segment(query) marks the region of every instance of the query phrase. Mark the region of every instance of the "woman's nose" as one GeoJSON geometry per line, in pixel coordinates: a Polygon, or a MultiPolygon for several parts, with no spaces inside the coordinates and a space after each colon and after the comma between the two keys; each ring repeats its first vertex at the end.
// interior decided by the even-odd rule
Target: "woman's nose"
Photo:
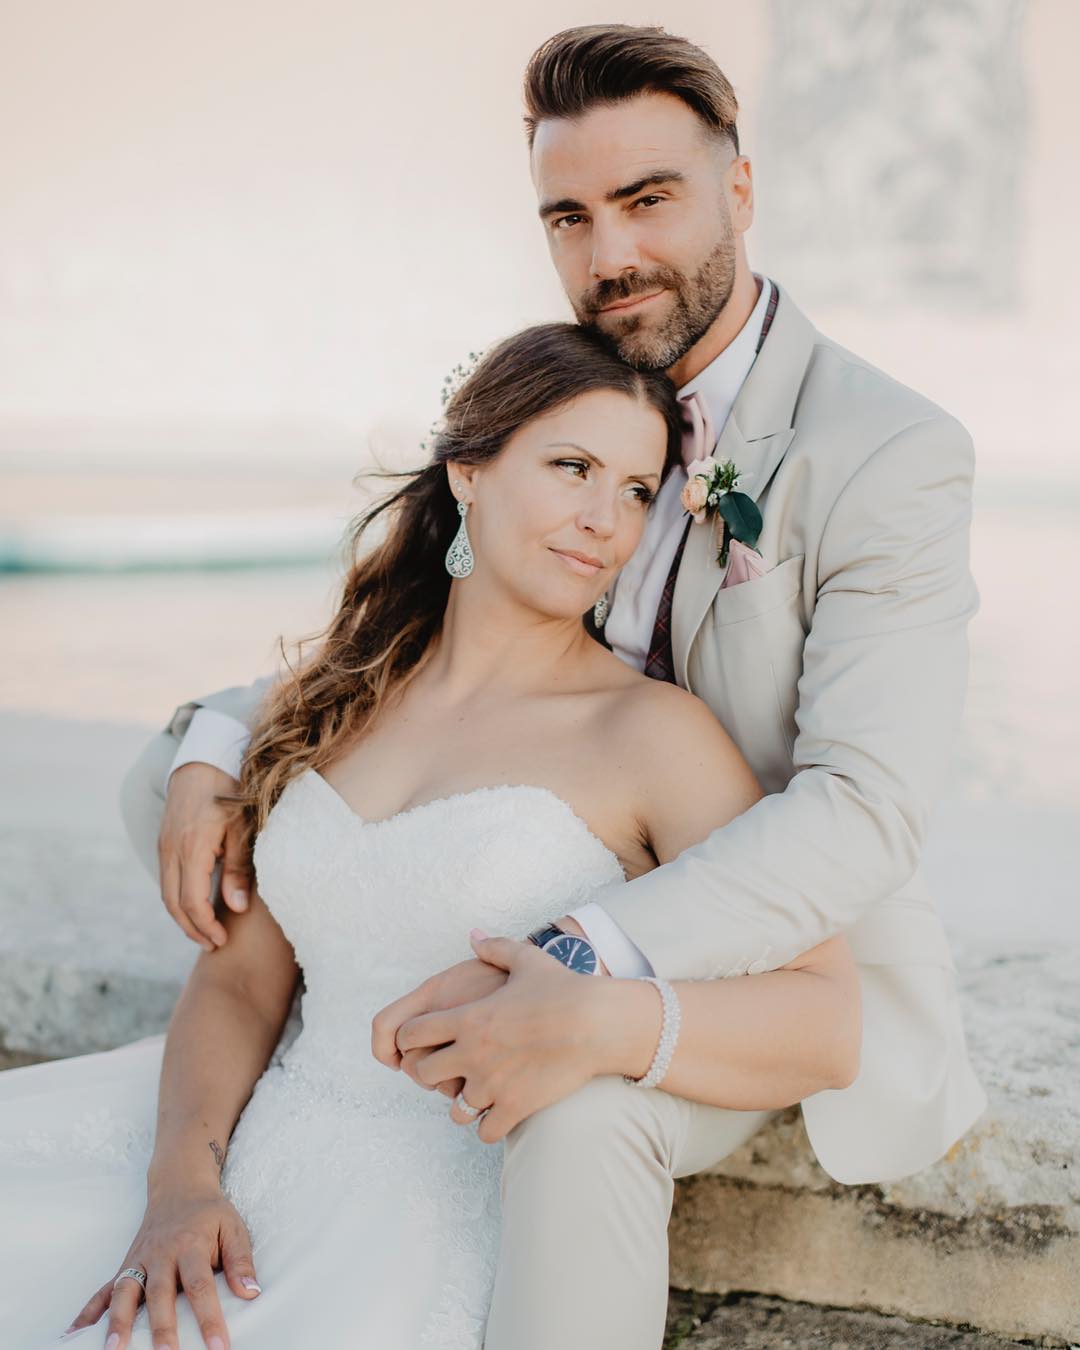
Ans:
{"type": "Polygon", "coordinates": [[[609,538],[615,532],[616,514],[614,501],[599,495],[578,514],[578,526],[600,538],[609,538]]]}

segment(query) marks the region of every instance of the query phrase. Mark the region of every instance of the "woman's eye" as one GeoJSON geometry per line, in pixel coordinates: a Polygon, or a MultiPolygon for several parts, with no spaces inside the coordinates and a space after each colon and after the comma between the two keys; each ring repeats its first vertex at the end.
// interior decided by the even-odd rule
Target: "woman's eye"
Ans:
{"type": "Polygon", "coordinates": [[[637,500],[647,507],[652,504],[655,498],[655,494],[649,489],[643,485],[638,485],[633,490],[633,494],[637,500]]]}
{"type": "Polygon", "coordinates": [[[575,476],[583,477],[587,475],[588,469],[588,465],[585,461],[569,460],[561,460],[555,461],[556,465],[567,468],[572,471],[581,470],[580,474],[575,473],[575,476]]]}

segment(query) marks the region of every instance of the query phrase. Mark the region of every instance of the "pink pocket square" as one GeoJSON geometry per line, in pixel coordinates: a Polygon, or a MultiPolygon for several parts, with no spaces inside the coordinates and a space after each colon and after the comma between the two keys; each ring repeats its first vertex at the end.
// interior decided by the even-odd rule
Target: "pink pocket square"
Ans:
{"type": "Polygon", "coordinates": [[[730,587],[765,574],[768,570],[761,555],[738,540],[732,539],[729,543],[729,555],[727,571],[719,589],[730,587]]]}

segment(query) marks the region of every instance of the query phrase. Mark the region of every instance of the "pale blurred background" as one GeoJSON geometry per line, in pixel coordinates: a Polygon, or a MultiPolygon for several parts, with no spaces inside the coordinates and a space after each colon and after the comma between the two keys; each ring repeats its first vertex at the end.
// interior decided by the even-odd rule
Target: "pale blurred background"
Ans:
{"type": "MultiPolygon", "coordinates": [[[[570,317],[537,223],[521,122],[520,77],[531,50],[558,28],[612,18],[609,10],[567,0],[526,8],[478,0],[393,6],[311,0],[301,3],[6,0],[0,20],[0,446],[0,724],[5,747],[0,836],[8,853],[49,846],[50,825],[116,836],[116,775],[179,702],[274,668],[276,639],[310,634],[329,617],[341,528],[361,503],[351,476],[373,462],[416,464],[446,373],[470,351],[530,322],[570,317]]],[[[973,432],[979,458],[971,562],[981,592],[962,749],[930,843],[940,902],[957,941],[1079,942],[1080,715],[1077,702],[1080,469],[1077,421],[1080,177],[1078,170],[1080,5],[1064,0],[692,0],[620,7],[620,22],[656,22],[705,46],[736,85],[742,146],[754,165],[759,214],[748,244],[754,268],[779,278],[824,331],[947,407],[973,432]]]]}

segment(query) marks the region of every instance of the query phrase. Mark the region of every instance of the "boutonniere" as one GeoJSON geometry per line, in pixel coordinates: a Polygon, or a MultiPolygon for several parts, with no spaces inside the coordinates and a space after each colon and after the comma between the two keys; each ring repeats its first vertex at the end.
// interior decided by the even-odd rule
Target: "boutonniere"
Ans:
{"type": "Polygon", "coordinates": [[[734,490],[741,473],[731,460],[720,462],[710,456],[693,462],[687,467],[688,480],[682,491],[682,504],[697,525],[717,516],[721,519],[721,536],[717,559],[720,566],[727,566],[730,540],[734,539],[754,549],[763,525],[761,514],[755,502],[745,493],[734,490]]]}

